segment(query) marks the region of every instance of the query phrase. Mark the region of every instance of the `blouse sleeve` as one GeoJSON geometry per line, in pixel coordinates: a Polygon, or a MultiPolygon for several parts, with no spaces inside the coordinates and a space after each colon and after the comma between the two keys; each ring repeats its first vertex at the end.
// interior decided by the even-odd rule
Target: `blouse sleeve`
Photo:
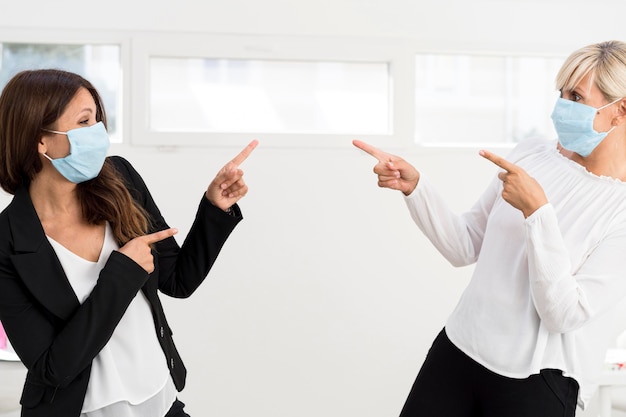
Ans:
{"type": "MultiPolygon", "coordinates": [[[[414,221],[442,255],[454,266],[466,266],[476,262],[480,253],[487,225],[488,218],[497,200],[501,199],[502,183],[495,174],[483,193],[469,211],[459,215],[452,212],[425,176],[422,174],[416,188],[410,196],[404,197],[414,221]]],[[[514,163],[536,152],[539,146],[552,146],[549,141],[529,139],[521,142],[507,155],[506,159],[514,163]]]]}
{"type": "Polygon", "coordinates": [[[454,214],[426,178],[422,175],[416,188],[413,193],[405,198],[410,214],[417,225],[443,256],[454,266],[464,266],[476,262],[480,251],[489,214],[500,189],[499,180],[494,179],[479,199],[470,210],[461,215],[454,214]]]}
{"type": "Polygon", "coordinates": [[[622,227],[611,232],[592,249],[585,260],[576,271],[572,265],[562,235],[554,208],[551,204],[547,204],[528,217],[525,223],[528,254],[529,277],[532,294],[536,309],[548,331],[563,333],[577,329],[597,315],[615,305],[626,296],[626,257],[623,252],[626,247],[626,228],[622,227]]]}

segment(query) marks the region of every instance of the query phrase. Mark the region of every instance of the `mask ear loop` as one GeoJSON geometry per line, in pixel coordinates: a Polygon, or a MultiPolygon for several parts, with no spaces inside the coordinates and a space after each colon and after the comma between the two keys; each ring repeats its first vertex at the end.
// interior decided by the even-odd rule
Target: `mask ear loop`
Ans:
{"type": "Polygon", "coordinates": [[[598,112],[603,109],[612,105],[623,99],[624,98],[619,98],[615,100],[614,101],[607,104],[596,109],[597,113],[598,112]]]}
{"type": "Polygon", "coordinates": [[[58,131],[42,128],[41,130],[51,133],[66,135],[67,135],[67,132],[64,132],[58,131]]]}
{"type": "MultiPolygon", "coordinates": [[[[42,128],[40,129],[46,132],[52,133],[66,135],[67,137],[67,132],[63,132],[54,130],[46,129],[47,128],[42,128]]],[[[42,155],[46,158],[51,161],[53,161],[54,160],[45,153],[42,153],[42,155]]]]}
{"type": "MultiPolygon", "coordinates": [[[[596,115],[599,114],[600,110],[601,110],[610,106],[614,104],[623,99],[623,97],[615,100],[614,101],[607,104],[596,109],[596,115]]],[[[613,125],[613,122],[611,122],[612,125],[610,129],[606,132],[605,132],[607,135],[617,127],[617,125],[613,125]]]]}

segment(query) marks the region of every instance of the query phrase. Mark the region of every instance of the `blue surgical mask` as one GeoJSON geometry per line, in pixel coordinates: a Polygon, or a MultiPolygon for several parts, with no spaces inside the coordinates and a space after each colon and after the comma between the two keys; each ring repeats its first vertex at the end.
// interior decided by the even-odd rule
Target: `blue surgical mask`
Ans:
{"type": "Polygon", "coordinates": [[[70,145],[70,154],[62,158],[52,159],[48,155],[43,154],[66,179],[76,184],[95,178],[101,170],[105,160],[110,143],[106,129],[102,121],[91,126],[74,129],[65,132],[43,129],[45,131],[53,133],[67,135],[70,145]]]}
{"type": "Polygon", "coordinates": [[[557,133],[560,144],[566,149],[574,152],[584,157],[588,157],[598,145],[615,127],[614,125],[608,132],[595,132],[593,125],[597,112],[621,100],[621,98],[599,108],[595,108],[587,105],[570,100],[559,98],[556,103],[551,116],[557,133]]]}

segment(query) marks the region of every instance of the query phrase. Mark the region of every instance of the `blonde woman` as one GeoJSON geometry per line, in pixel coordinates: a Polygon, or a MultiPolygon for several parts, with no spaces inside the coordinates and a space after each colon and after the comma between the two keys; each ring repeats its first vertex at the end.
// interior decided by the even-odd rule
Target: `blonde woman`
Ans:
{"type": "Polygon", "coordinates": [[[502,169],[474,206],[461,216],[452,213],[425,176],[404,160],[359,141],[353,144],[378,159],[375,169],[379,186],[402,191],[411,215],[419,227],[443,255],[455,266],[475,264],[473,276],[442,331],[432,345],[401,412],[401,417],[574,417],[577,404],[584,408],[594,393],[611,333],[612,314],[626,295],[626,44],[616,40],[587,46],[572,53],[559,71],[556,85],[561,94],[551,115],[559,140],[527,140],[519,144],[506,159],[485,151],[479,153],[502,169]]]}

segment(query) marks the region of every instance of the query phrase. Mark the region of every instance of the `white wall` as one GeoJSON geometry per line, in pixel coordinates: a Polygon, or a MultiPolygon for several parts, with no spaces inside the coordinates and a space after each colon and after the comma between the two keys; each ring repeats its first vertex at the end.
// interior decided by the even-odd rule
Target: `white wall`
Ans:
{"type": "MultiPolygon", "coordinates": [[[[339,150],[263,148],[263,137],[260,146],[243,166],[251,192],[241,203],[245,218],[229,240],[207,281],[190,300],[164,300],[177,342],[190,371],[186,390],[180,395],[192,416],[348,416],[375,417],[397,415],[433,337],[442,327],[471,273],[471,268],[454,269],[444,262],[412,223],[399,193],[378,189],[371,170],[375,161],[347,144],[339,150]]],[[[112,0],[102,3],[39,1],[4,2],[0,7],[0,29],[81,29],[299,35],[358,36],[409,39],[429,49],[456,48],[566,53],[584,44],[624,36],[623,23],[626,7],[624,0],[603,0],[592,3],[581,0],[534,0],[500,1],[330,0],[130,1],[112,0]]],[[[182,149],[166,152],[154,148],[117,145],[112,151],[130,159],[142,173],[170,224],[187,231],[203,191],[217,170],[237,151],[233,149],[182,149]]],[[[414,147],[394,150],[409,159],[436,183],[457,211],[470,206],[496,170],[476,154],[478,149],[439,149],[414,147]]]]}

